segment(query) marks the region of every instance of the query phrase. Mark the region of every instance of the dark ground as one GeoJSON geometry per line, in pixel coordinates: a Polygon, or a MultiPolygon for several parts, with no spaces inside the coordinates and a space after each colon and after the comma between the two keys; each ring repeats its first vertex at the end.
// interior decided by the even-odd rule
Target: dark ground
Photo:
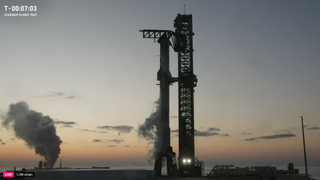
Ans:
{"type": "Polygon", "coordinates": [[[225,178],[217,178],[201,177],[189,177],[191,178],[187,177],[170,177],[172,178],[166,177],[156,177],[156,180],[211,180],[209,179],[214,180],[231,180],[233,179],[225,178]]]}

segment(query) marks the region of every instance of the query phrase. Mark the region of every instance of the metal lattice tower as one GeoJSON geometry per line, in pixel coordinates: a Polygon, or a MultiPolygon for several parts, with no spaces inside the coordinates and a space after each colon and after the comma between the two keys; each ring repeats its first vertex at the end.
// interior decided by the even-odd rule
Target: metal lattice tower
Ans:
{"type": "Polygon", "coordinates": [[[176,43],[174,47],[176,52],[178,52],[178,63],[179,101],[179,158],[178,162],[179,166],[179,176],[192,176],[195,172],[195,156],[194,133],[194,86],[195,88],[197,83],[197,79],[193,72],[193,36],[194,34],[192,30],[192,15],[183,15],[179,14],[174,21],[175,32],[176,38],[176,43]]]}
{"type": "MultiPolygon", "coordinates": [[[[201,176],[201,170],[197,170],[195,165],[199,166],[199,162],[195,162],[196,158],[195,157],[194,130],[194,88],[197,84],[197,78],[193,73],[193,36],[194,34],[192,30],[192,15],[183,15],[179,14],[174,21],[175,32],[168,30],[157,30],[145,29],[140,31],[143,33],[143,38],[153,38],[154,41],[159,40],[161,47],[167,43],[162,42],[163,38],[169,40],[171,46],[173,47],[174,51],[178,53],[178,78],[172,77],[171,76],[166,80],[171,84],[178,81],[179,101],[179,157],[178,161],[179,167],[178,176],[201,176]]],[[[167,161],[168,174],[174,175],[176,168],[175,159],[175,155],[170,145],[169,150],[165,151],[164,155],[170,161],[167,161]]],[[[155,168],[157,176],[161,176],[161,157],[155,162],[155,168]]],[[[169,136],[170,138],[170,131],[169,136]]]]}

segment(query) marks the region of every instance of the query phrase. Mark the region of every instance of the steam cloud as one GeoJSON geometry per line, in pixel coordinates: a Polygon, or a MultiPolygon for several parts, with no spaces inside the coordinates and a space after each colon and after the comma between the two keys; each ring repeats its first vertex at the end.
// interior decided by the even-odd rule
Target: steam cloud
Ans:
{"type": "Polygon", "coordinates": [[[26,102],[22,101],[15,104],[11,104],[7,113],[1,116],[3,120],[2,124],[6,129],[10,129],[12,127],[14,131],[17,138],[24,140],[29,148],[34,148],[36,153],[44,157],[49,168],[53,167],[59,156],[61,150],[60,145],[62,142],[59,136],[56,135],[56,129],[54,125],[54,121],[48,116],[44,116],[40,113],[35,111],[29,110],[29,106],[26,102]]]}
{"type": "Polygon", "coordinates": [[[138,133],[139,137],[143,138],[149,141],[148,145],[153,143],[154,145],[153,149],[149,150],[149,153],[147,157],[147,161],[151,164],[151,162],[152,160],[157,158],[158,155],[161,150],[161,145],[160,138],[157,137],[161,136],[158,134],[160,133],[159,126],[161,115],[161,97],[155,102],[154,102],[156,109],[154,112],[153,111],[147,119],[146,117],[144,124],[139,125],[138,129],[138,133]]]}

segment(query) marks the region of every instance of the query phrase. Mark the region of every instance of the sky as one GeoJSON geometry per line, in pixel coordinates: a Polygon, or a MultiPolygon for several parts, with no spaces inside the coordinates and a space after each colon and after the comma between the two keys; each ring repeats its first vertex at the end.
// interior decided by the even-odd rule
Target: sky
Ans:
{"type": "MultiPolygon", "coordinates": [[[[185,14],[192,14],[193,20],[194,73],[199,80],[194,94],[195,122],[196,135],[195,140],[196,158],[215,164],[244,164],[249,165],[270,164],[280,164],[285,166],[290,162],[303,165],[303,150],[301,116],[304,116],[305,134],[308,163],[312,165],[320,165],[320,94],[320,23],[320,2],[316,0],[207,0],[195,1],[187,0],[165,1],[136,0],[106,1],[99,0],[41,1],[4,0],[0,2],[1,39],[0,44],[0,112],[3,122],[11,105],[24,101],[30,110],[51,118],[56,128],[56,134],[62,140],[59,158],[66,162],[144,162],[151,147],[148,141],[139,137],[137,131],[138,127],[155,109],[154,102],[159,98],[159,88],[156,75],[159,68],[159,44],[152,39],[143,39],[140,30],[145,29],[174,30],[173,21],[178,13],[183,14],[185,5],[185,14]],[[26,5],[37,6],[37,17],[5,17],[4,5],[26,5]]],[[[16,136],[13,128],[0,126],[0,166],[4,167],[12,162],[30,161],[35,163],[43,158],[36,154],[34,149],[27,146],[24,140],[16,136]]],[[[178,139],[176,131],[178,127],[178,84],[173,84],[170,88],[170,115],[171,143],[174,151],[178,153],[178,139]]],[[[177,54],[170,48],[170,71],[175,78],[178,73],[177,54]]]]}

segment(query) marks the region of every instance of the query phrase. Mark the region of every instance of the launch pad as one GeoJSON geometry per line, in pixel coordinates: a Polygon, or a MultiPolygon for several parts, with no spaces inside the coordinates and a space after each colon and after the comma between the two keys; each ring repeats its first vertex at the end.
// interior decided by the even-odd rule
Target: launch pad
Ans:
{"type": "Polygon", "coordinates": [[[166,159],[167,172],[168,176],[189,176],[187,177],[201,176],[201,172],[203,167],[203,162],[198,161],[195,157],[194,132],[194,89],[197,85],[197,77],[193,73],[193,36],[194,34],[192,30],[192,15],[185,15],[178,14],[174,21],[174,25],[175,31],[167,30],[156,30],[148,29],[140,30],[143,34],[143,38],[151,38],[158,41],[160,44],[160,68],[157,74],[157,80],[160,81],[160,98],[161,118],[156,127],[160,141],[163,142],[161,151],[156,154],[154,170],[155,170],[157,176],[161,176],[162,162],[166,159]],[[169,110],[169,87],[173,82],[178,82],[179,104],[179,157],[177,163],[175,155],[170,144],[169,110]],[[173,50],[178,53],[178,77],[172,77],[169,68],[169,46],[172,46],[173,50]]]}

